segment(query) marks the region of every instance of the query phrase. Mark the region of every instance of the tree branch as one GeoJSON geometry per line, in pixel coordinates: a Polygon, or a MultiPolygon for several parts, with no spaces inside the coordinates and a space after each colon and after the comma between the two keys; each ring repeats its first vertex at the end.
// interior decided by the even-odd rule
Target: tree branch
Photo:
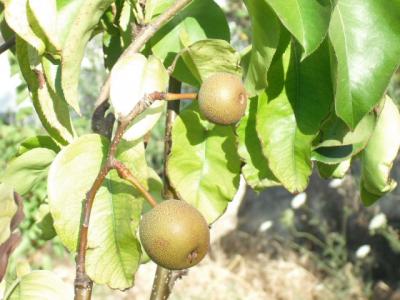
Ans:
{"type": "Polygon", "coordinates": [[[1,54],[11,48],[15,45],[16,39],[14,35],[13,37],[6,41],[1,45],[0,46],[0,54],[1,54]]]}
{"type": "Polygon", "coordinates": [[[89,224],[91,212],[95,197],[98,191],[102,185],[109,171],[115,167],[115,157],[118,144],[119,144],[126,129],[129,125],[131,121],[149,107],[155,100],[164,100],[168,93],[159,92],[155,92],[145,96],[126,117],[119,119],[118,126],[116,132],[110,146],[106,161],[96,178],[90,190],[86,195],[82,211],[82,222],[79,234],[78,243],[78,248],[76,262],[75,296],[75,300],[87,300],[91,298],[92,286],[92,282],[86,273],[85,266],[89,224]]]}
{"type": "MultiPolygon", "coordinates": [[[[143,28],[135,39],[122,54],[118,60],[119,61],[125,57],[135,53],[139,52],[145,44],[157,31],[171,19],[181,10],[193,0],[178,0],[155,20],[143,28]]],[[[96,107],[102,103],[108,100],[110,88],[110,76],[109,74],[102,88],[99,96],[95,103],[96,107]]]]}
{"type": "MultiPolygon", "coordinates": [[[[180,102],[178,101],[173,101],[167,103],[167,113],[164,138],[164,161],[163,176],[164,186],[163,195],[164,199],[177,199],[176,194],[169,181],[167,174],[167,163],[168,157],[171,151],[172,143],[171,137],[173,124],[179,112],[180,102]]],[[[168,298],[172,290],[175,279],[172,275],[172,271],[166,269],[158,266],[155,274],[152,291],[150,298],[150,300],[163,300],[168,298]]],[[[171,77],[170,81],[169,92],[178,93],[181,91],[181,83],[173,78],[171,77]]]]}

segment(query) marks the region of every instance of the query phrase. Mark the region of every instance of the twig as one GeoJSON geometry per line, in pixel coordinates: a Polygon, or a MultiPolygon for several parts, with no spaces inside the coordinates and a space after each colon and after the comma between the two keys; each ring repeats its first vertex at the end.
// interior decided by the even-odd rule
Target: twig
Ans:
{"type": "Polygon", "coordinates": [[[1,45],[0,46],[0,54],[1,54],[11,48],[15,45],[16,39],[14,35],[13,37],[12,37],[1,45]]]}
{"type": "Polygon", "coordinates": [[[165,96],[165,100],[170,101],[185,99],[188,99],[193,100],[197,99],[198,94],[196,93],[181,93],[183,94],[177,93],[167,93],[165,96]]]}
{"type": "MultiPolygon", "coordinates": [[[[157,31],[171,19],[181,10],[193,0],[178,0],[155,20],[143,28],[136,38],[130,45],[122,54],[118,60],[118,61],[131,54],[139,52],[145,44],[157,31]]],[[[108,99],[109,95],[110,87],[110,76],[109,74],[102,88],[99,96],[96,102],[96,107],[108,99]]]]}
{"type": "Polygon", "coordinates": [[[143,186],[139,181],[130,171],[123,163],[117,160],[113,160],[113,168],[117,170],[119,177],[124,179],[126,180],[136,187],[142,194],[152,207],[155,207],[157,204],[157,202],[153,197],[143,186]]]}
{"type": "MultiPolygon", "coordinates": [[[[171,138],[173,123],[179,113],[180,101],[173,101],[167,103],[167,113],[165,129],[164,146],[164,169],[163,171],[164,187],[163,193],[164,199],[177,199],[176,194],[171,185],[168,179],[166,165],[167,167],[167,160],[171,150],[172,142],[171,138]]],[[[153,283],[152,294],[151,292],[150,300],[164,300],[168,298],[170,294],[176,278],[172,276],[172,271],[163,268],[157,265],[157,268],[153,283]]],[[[171,78],[170,81],[169,92],[179,93],[181,89],[181,83],[173,78],[171,78]]]]}

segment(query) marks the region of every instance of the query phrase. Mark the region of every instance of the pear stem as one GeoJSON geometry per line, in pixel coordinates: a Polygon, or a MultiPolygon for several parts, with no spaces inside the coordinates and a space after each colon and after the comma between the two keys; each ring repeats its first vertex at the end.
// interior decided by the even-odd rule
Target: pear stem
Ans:
{"type": "Polygon", "coordinates": [[[113,160],[113,167],[117,170],[119,177],[125,179],[138,189],[153,208],[157,205],[157,202],[153,197],[147,190],[123,163],[117,160],[113,160]]]}

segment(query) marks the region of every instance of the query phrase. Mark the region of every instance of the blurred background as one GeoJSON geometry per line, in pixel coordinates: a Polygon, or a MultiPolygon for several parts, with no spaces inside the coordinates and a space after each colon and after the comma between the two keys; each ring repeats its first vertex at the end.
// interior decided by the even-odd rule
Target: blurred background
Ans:
{"type": "MultiPolygon", "coordinates": [[[[214,224],[212,230],[212,248],[204,261],[177,280],[171,299],[266,299],[385,299],[389,300],[400,299],[400,243],[399,239],[400,219],[400,189],[398,188],[384,198],[375,206],[368,208],[363,207],[359,200],[359,167],[356,162],[344,179],[323,180],[315,173],[306,192],[294,196],[277,186],[259,194],[247,188],[242,180],[240,190],[225,215],[214,224]]],[[[6,164],[15,154],[19,143],[29,136],[44,133],[30,103],[26,86],[21,79],[15,58],[10,52],[0,55],[0,173],[4,170],[6,164]]],[[[55,232],[45,232],[35,223],[50,221],[43,219],[42,206],[46,196],[44,181],[24,199],[25,219],[22,225],[24,238],[16,253],[17,260],[27,262],[35,269],[52,269],[67,282],[72,285],[74,278],[74,257],[65,250],[57,238],[48,241],[55,232]]],[[[80,85],[82,117],[74,116],[74,122],[78,132],[90,132],[90,119],[94,104],[106,74],[103,65],[101,36],[96,36],[89,44],[82,65],[80,85]]],[[[137,273],[135,287],[125,292],[113,291],[101,286],[95,286],[94,299],[148,299],[156,266],[152,263],[146,263],[137,273]]],[[[243,50],[251,38],[250,24],[242,1],[222,1],[217,1],[225,10],[229,20],[234,48],[243,50]]],[[[162,167],[164,120],[161,120],[152,132],[148,145],[147,161],[160,174],[162,167]]],[[[396,102],[400,105],[400,69],[393,76],[388,92],[396,102]]],[[[400,168],[398,160],[393,169],[393,178],[400,181],[400,168]]]]}

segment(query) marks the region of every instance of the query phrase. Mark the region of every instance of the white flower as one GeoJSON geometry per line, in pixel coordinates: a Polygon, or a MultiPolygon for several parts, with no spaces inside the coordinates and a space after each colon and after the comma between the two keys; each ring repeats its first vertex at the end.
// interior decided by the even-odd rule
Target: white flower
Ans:
{"type": "Polygon", "coordinates": [[[297,209],[298,209],[303,205],[305,204],[307,197],[306,193],[300,193],[294,197],[291,202],[291,207],[296,210],[297,209]]]}
{"type": "Polygon", "coordinates": [[[360,259],[363,259],[364,258],[370,253],[371,249],[370,245],[363,245],[359,247],[356,252],[356,257],[360,259]]]}
{"type": "Polygon", "coordinates": [[[330,181],[329,186],[331,188],[337,188],[342,185],[343,181],[343,179],[334,179],[330,181]]]}
{"type": "Polygon", "coordinates": [[[269,220],[268,220],[264,222],[260,225],[259,230],[260,232],[264,232],[271,228],[273,224],[273,221],[269,220]]]}
{"type": "Polygon", "coordinates": [[[380,213],[378,214],[372,218],[369,224],[369,230],[372,231],[376,230],[383,227],[387,225],[387,219],[385,214],[384,213],[380,213]]]}

